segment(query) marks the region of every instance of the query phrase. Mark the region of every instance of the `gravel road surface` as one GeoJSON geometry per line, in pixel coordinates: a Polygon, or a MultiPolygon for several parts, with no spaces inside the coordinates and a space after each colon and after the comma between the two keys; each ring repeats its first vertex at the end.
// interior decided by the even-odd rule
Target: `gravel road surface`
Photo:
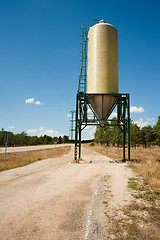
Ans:
{"type": "Polygon", "coordinates": [[[106,226],[107,224],[107,219],[104,213],[106,211],[104,201],[107,193],[105,190],[106,178],[108,177],[111,191],[108,196],[110,213],[122,206],[127,202],[131,201],[131,197],[127,187],[128,178],[133,175],[130,169],[124,164],[113,162],[110,158],[83,147],[82,154],[83,161],[78,164],[70,163],[73,159],[73,145],[71,152],[59,158],[49,159],[36,162],[27,166],[2,172],[0,174],[0,228],[1,240],[66,240],[100,240],[110,239],[106,226]]]}

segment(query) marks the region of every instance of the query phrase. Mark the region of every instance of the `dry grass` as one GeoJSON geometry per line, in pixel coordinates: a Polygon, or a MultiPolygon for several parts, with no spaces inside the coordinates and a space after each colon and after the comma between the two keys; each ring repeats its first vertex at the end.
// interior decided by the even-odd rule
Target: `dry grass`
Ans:
{"type": "Polygon", "coordinates": [[[103,203],[105,206],[105,212],[107,224],[106,225],[106,230],[109,234],[108,239],[123,240],[145,240],[147,239],[160,240],[160,192],[155,189],[153,190],[148,184],[147,186],[145,182],[142,178],[138,177],[130,178],[128,184],[128,186],[132,195],[133,199],[130,203],[123,206],[123,207],[119,206],[119,209],[114,209],[110,212],[110,207],[108,207],[108,200],[110,199],[109,190],[109,184],[107,184],[108,178],[104,177],[104,184],[106,188],[107,194],[103,194],[103,203]]]}
{"type": "Polygon", "coordinates": [[[137,173],[145,178],[148,184],[149,182],[150,186],[156,187],[160,187],[160,148],[158,147],[146,148],[139,147],[141,148],[133,149],[132,150],[132,158],[137,160],[138,163],[133,165],[133,167],[137,173]]]}
{"type": "Polygon", "coordinates": [[[97,152],[108,156],[109,157],[110,157],[116,160],[122,160],[122,148],[112,147],[107,147],[107,145],[103,144],[104,145],[97,143],[95,143],[93,147],[92,144],[88,143],[86,144],[84,144],[84,146],[92,149],[97,152]]]}
{"type": "Polygon", "coordinates": [[[107,201],[102,201],[105,205],[106,209],[105,214],[107,218],[106,230],[110,235],[108,239],[123,240],[144,240],[148,239],[159,240],[160,238],[160,207],[156,203],[159,196],[155,192],[151,194],[149,186],[144,185],[140,179],[136,178],[134,179],[130,179],[129,183],[129,187],[133,190],[133,195],[134,199],[131,203],[127,204],[122,208],[116,209],[113,213],[108,209],[108,205],[107,201]],[[152,195],[152,198],[149,197],[152,195]],[[139,196],[137,199],[137,195],[139,196]],[[119,214],[116,213],[119,212],[119,214]]]}
{"type": "Polygon", "coordinates": [[[66,154],[70,151],[71,147],[69,145],[68,147],[64,147],[58,148],[41,150],[37,150],[22,152],[12,153],[8,153],[6,156],[6,160],[4,160],[4,154],[0,154],[0,171],[2,171],[10,169],[19,167],[24,166],[37,161],[49,158],[53,158],[60,157],[65,154],[66,154]]]}
{"type": "Polygon", "coordinates": [[[146,184],[144,180],[136,177],[137,178],[130,178],[128,184],[129,188],[131,188],[133,193],[132,192],[132,196],[135,198],[135,202],[131,203],[124,208],[124,213],[131,218],[134,222],[132,221],[132,224],[129,225],[130,230],[135,229],[136,230],[137,238],[135,239],[159,239],[160,233],[160,193],[159,191],[155,189],[151,189],[151,187],[150,186],[146,184]],[[134,227],[132,226],[133,224],[134,223],[134,227]]]}
{"type": "MultiPolygon", "coordinates": [[[[135,148],[131,148],[131,162],[137,162],[133,164],[132,165],[132,166],[136,172],[140,175],[145,178],[146,182],[151,185],[150,186],[159,188],[160,186],[160,148],[156,146],[154,146],[150,148],[137,147],[135,150],[135,148]]],[[[94,144],[94,146],[90,146],[90,144],[85,144],[85,146],[91,148],[95,151],[108,156],[116,160],[122,160],[123,148],[112,147],[108,147],[97,143],[98,144],[94,144]]],[[[127,155],[127,148],[126,150],[126,157],[127,155]]]]}

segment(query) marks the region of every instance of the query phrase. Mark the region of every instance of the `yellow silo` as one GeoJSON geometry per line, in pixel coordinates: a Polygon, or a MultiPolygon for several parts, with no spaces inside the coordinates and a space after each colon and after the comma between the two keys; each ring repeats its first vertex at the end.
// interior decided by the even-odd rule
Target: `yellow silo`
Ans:
{"type": "MultiPolygon", "coordinates": [[[[118,42],[117,31],[112,25],[107,23],[103,19],[99,23],[91,27],[90,28],[88,34],[88,55],[87,78],[87,94],[114,94],[118,93],[118,42]]],[[[101,119],[107,114],[114,103],[116,98],[112,96],[104,96],[103,103],[102,107],[101,96],[91,96],[90,100],[98,112],[101,119]]]]}
{"type": "Polygon", "coordinates": [[[88,61],[87,84],[87,93],[118,93],[118,49],[117,30],[111,25],[107,23],[103,20],[102,19],[99,23],[93,26],[89,29],[88,36],[88,61]]]}

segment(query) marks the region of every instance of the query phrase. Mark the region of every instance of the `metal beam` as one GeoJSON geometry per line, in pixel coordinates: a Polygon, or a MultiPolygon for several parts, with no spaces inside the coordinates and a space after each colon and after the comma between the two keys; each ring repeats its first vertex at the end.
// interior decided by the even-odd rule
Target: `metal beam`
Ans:
{"type": "MultiPolygon", "coordinates": [[[[114,120],[112,119],[98,118],[94,109],[93,109],[91,104],[88,98],[94,94],[77,93],[76,102],[76,116],[75,137],[75,160],[77,160],[77,150],[79,150],[78,156],[81,157],[81,133],[84,128],[88,125],[99,125],[99,122],[102,120],[106,122],[112,121],[111,122],[115,121],[117,123],[116,126],[118,126],[123,132],[123,161],[127,160],[126,159],[125,149],[126,141],[126,131],[128,134],[128,142],[127,140],[128,146],[128,159],[130,162],[130,113],[129,98],[129,94],[102,94],[103,96],[105,95],[118,96],[118,100],[117,100],[112,108],[113,110],[117,105],[117,111],[119,111],[120,120],[118,119],[114,120]],[[91,120],[87,118],[87,107],[91,108],[93,113],[94,114],[92,115],[97,117],[91,120]],[[126,111],[127,113],[127,119],[126,116],[126,111]]],[[[111,114],[111,113],[112,112],[108,113],[111,114]]],[[[96,94],[99,95],[101,94],[96,94]]]]}

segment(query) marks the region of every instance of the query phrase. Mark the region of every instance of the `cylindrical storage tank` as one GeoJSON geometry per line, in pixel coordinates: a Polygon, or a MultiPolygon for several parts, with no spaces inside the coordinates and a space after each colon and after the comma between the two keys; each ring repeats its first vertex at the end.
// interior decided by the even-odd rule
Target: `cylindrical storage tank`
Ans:
{"type": "Polygon", "coordinates": [[[107,94],[114,93],[118,93],[118,49],[117,30],[111,25],[107,23],[102,19],[99,23],[91,27],[90,28],[88,34],[88,55],[87,78],[87,93],[102,93],[107,94]]]}

